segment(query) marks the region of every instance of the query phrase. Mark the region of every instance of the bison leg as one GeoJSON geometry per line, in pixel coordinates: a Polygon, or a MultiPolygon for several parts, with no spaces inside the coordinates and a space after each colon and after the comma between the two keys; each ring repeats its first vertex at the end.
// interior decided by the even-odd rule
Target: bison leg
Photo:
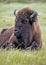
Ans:
{"type": "Polygon", "coordinates": [[[31,49],[34,50],[34,49],[37,50],[41,48],[42,46],[42,40],[41,35],[42,34],[38,33],[34,36],[34,40],[33,38],[34,41],[32,42],[31,49]]]}
{"type": "Polygon", "coordinates": [[[14,37],[14,34],[12,34],[7,43],[8,44],[6,48],[8,49],[12,47],[13,48],[17,47],[18,45],[18,40],[15,35],[14,37]]]}
{"type": "Polygon", "coordinates": [[[34,41],[31,46],[31,50],[38,50],[39,48],[39,43],[38,43],[34,41]]]}

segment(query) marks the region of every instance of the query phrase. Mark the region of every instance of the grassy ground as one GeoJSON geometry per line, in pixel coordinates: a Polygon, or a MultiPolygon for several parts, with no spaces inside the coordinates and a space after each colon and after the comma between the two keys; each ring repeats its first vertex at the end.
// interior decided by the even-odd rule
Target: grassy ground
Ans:
{"type": "Polygon", "coordinates": [[[18,50],[12,49],[7,51],[2,49],[0,49],[0,65],[46,65],[46,3],[38,3],[26,4],[12,3],[10,4],[0,3],[0,30],[3,28],[11,27],[14,26],[14,21],[15,17],[13,13],[16,8],[17,12],[18,10],[24,7],[28,7],[27,6],[31,8],[32,9],[37,10],[38,14],[39,14],[38,17],[39,22],[41,26],[42,34],[43,46],[41,50],[37,51],[32,51],[30,50],[26,51],[22,50],[18,50]]]}

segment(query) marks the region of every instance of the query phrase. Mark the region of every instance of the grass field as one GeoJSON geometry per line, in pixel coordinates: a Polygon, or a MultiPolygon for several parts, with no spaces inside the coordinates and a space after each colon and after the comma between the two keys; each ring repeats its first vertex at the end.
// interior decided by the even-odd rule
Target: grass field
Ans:
{"type": "Polygon", "coordinates": [[[25,4],[14,3],[8,4],[4,3],[0,3],[0,30],[3,28],[8,28],[14,26],[14,20],[15,18],[14,13],[13,15],[15,8],[16,10],[17,11],[22,8],[25,7],[31,7],[29,8],[33,9],[37,11],[39,15],[38,16],[38,20],[41,26],[42,33],[42,37],[43,43],[41,50],[37,51],[32,51],[30,50],[26,51],[22,50],[18,50],[12,49],[7,51],[2,49],[0,49],[0,65],[46,65],[46,3],[39,3],[25,4]]]}

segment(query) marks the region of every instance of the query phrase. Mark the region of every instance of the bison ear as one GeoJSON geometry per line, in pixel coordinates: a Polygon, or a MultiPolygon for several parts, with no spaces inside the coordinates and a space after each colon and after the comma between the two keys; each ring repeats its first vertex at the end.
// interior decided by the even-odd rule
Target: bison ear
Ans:
{"type": "Polygon", "coordinates": [[[14,11],[14,15],[16,16],[16,8],[14,11]]]}
{"type": "Polygon", "coordinates": [[[35,11],[34,10],[30,16],[31,21],[33,21],[33,17],[34,18],[39,14],[35,11]]]}

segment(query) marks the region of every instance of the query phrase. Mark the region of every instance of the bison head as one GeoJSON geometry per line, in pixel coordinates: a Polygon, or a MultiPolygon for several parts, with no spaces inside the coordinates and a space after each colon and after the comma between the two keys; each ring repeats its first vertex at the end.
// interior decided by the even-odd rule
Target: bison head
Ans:
{"type": "MultiPolygon", "coordinates": [[[[24,44],[26,44],[29,43],[30,31],[32,31],[32,24],[33,24],[33,22],[37,22],[37,16],[38,15],[37,12],[28,8],[24,8],[20,10],[18,13],[16,14],[16,11],[14,11],[14,15],[16,15],[16,19],[15,19],[15,29],[14,29],[14,33],[17,38],[23,38],[21,40],[23,39],[24,40],[24,44]]],[[[31,33],[32,33],[32,32],[31,33]]],[[[32,34],[31,35],[32,35],[32,34]]]]}

